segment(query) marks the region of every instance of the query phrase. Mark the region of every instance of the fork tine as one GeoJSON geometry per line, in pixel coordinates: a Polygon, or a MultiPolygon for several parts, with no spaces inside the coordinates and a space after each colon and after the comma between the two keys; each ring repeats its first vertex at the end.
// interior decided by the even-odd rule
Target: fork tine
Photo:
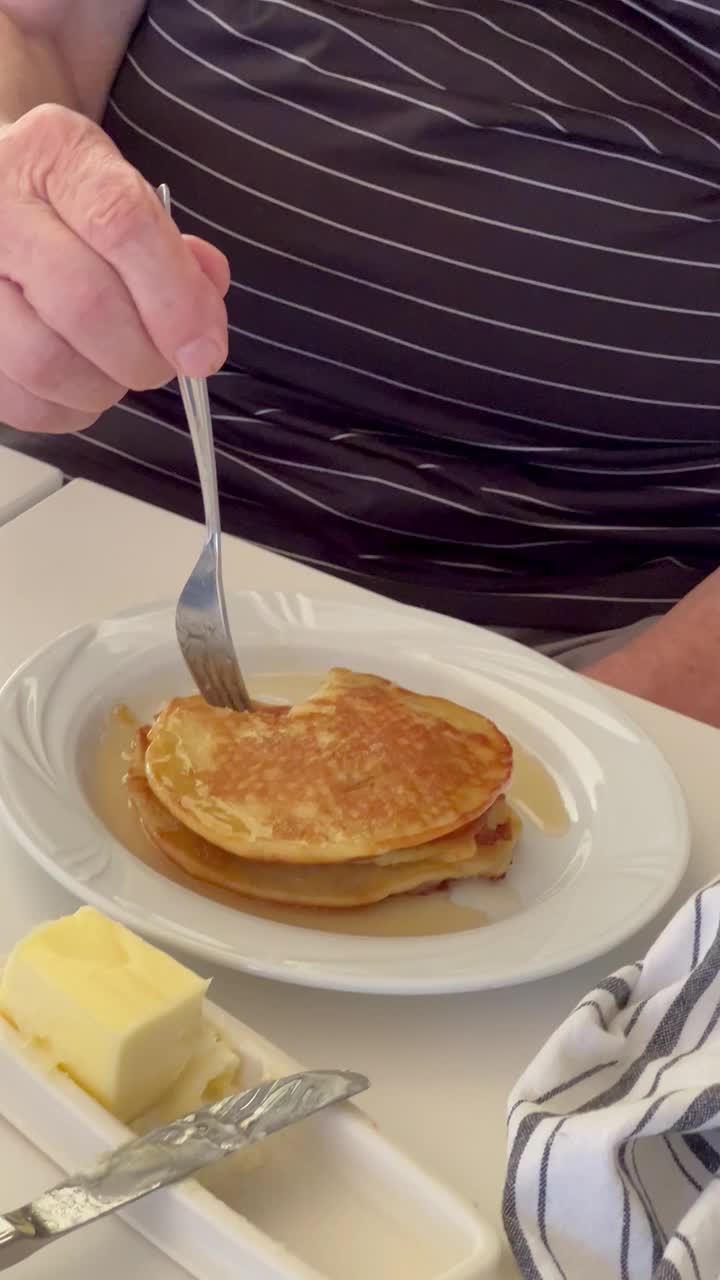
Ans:
{"type": "Polygon", "coordinates": [[[238,693],[234,676],[232,659],[225,653],[215,652],[210,655],[209,665],[212,684],[220,695],[222,704],[237,710],[242,709],[242,704],[239,704],[238,693]]]}
{"type": "Polygon", "coordinates": [[[223,705],[224,701],[224,694],[218,683],[206,644],[200,643],[183,649],[184,656],[193,678],[201,694],[209,703],[223,705]]]}
{"type": "Polygon", "coordinates": [[[207,686],[211,694],[217,701],[221,705],[229,705],[227,699],[226,692],[222,680],[212,659],[210,658],[207,663],[205,670],[205,677],[207,686]]]}
{"type": "Polygon", "coordinates": [[[207,654],[203,669],[204,681],[205,687],[215,705],[224,706],[233,705],[229,700],[221,678],[218,673],[211,655],[207,654]]]}
{"type": "Polygon", "coordinates": [[[224,692],[226,704],[236,710],[240,709],[238,706],[238,694],[233,682],[228,673],[228,663],[224,661],[218,674],[220,684],[224,692]]]}

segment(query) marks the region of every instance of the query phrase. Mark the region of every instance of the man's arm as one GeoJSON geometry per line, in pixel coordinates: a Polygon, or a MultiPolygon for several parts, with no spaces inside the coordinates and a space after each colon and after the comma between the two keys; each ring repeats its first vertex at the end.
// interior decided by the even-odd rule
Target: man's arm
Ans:
{"type": "Polygon", "coordinates": [[[0,0],[0,124],[12,122],[37,105],[49,102],[69,107],[95,119],[100,117],[114,76],[125,51],[131,34],[145,7],[145,0],[0,0]]]}
{"type": "Polygon", "coordinates": [[[583,674],[681,713],[720,727],[720,568],[676,604],[670,612],[619,650],[585,669],[583,674]]]}

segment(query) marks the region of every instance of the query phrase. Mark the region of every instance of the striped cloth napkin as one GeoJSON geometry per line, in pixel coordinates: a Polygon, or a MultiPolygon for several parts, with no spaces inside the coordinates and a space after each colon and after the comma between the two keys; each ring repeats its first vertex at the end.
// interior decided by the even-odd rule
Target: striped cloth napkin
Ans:
{"type": "Polygon", "coordinates": [[[679,911],[641,962],[618,970],[581,1001],[528,1067],[509,1099],[508,1162],[503,1203],[504,1226],[522,1276],[529,1280],[715,1280],[720,1276],[720,879],[704,888],[679,911]]]}

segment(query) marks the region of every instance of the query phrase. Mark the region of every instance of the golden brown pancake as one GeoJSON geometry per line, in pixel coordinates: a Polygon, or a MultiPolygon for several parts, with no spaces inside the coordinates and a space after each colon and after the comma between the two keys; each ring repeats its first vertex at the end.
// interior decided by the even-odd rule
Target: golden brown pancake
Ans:
{"type": "Polygon", "coordinates": [[[305,907],[340,908],[363,907],[400,893],[433,887],[446,881],[475,877],[496,879],[504,876],[511,862],[513,849],[521,824],[502,799],[495,802],[481,821],[419,849],[405,850],[409,860],[389,862],[382,855],[374,860],[347,862],[337,865],[317,865],[285,864],[241,858],[218,848],[186,827],[161,804],[148,785],[144,761],[149,733],[142,728],[136,737],[127,777],[128,797],[149,839],[166,857],[194,878],[252,898],[305,907]]]}
{"type": "Polygon", "coordinates": [[[445,700],[413,693],[378,677],[335,669],[313,697],[290,708],[262,708],[243,713],[208,706],[199,696],[173,699],[162,709],[150,731],[145,767],[149,787],[166,810],[209,843],[241,858],[288,863],[340,863],[423,845],[466,825],[486,812],[505,789],[512,769],[512,750],[506,737],[486,717],[445,700]]]}

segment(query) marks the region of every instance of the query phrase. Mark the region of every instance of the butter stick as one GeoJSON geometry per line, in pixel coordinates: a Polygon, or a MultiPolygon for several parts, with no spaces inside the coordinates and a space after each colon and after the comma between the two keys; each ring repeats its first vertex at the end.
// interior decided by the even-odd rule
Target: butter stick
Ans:
{"type": "Polygon", "coordinates": [[[85,906],[72,915],[39,926],[16,945],[7,962],[0,985],[0,1010],[28,1041],[42,1051],[44,1059],[66,1072],[85,1090],[122,1121],[130,1121],[153,1107],[182,1076],[201,1038],[203,998],[209,984],[176,961],[93,908],[85,906]]]}

